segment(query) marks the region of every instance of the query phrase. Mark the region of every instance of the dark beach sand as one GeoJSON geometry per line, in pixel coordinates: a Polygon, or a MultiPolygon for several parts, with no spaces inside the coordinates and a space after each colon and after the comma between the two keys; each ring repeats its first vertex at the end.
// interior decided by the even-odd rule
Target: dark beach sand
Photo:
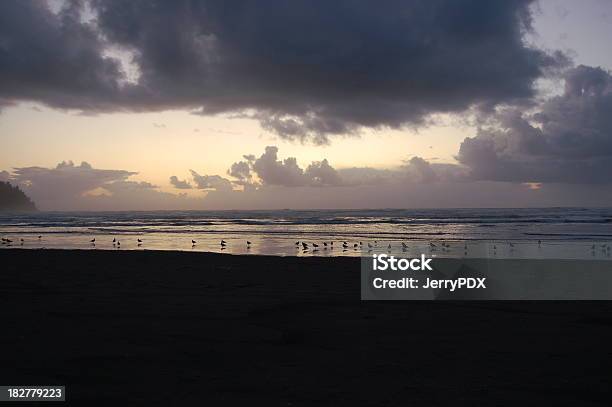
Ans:
{"type": "Polygon", "coordinates": [[[612,382],[612,302],[360,302],[359,259],[251,257],[196,253],[152,252],[19,250],[0,250],[0,384],[65,384],[72,405],[264,405],[268,406],[353,405],[389,406],[488,405],[589,406],[609,405],[612,382]]]}

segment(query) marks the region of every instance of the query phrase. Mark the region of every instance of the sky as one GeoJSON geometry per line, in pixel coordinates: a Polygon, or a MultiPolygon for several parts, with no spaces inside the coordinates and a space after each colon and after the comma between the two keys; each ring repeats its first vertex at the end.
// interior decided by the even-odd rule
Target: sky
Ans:
{"type": "Polygon", "coordinates": [[[230,6],[224,1],[73,1],[9,0],[0,3],[0,179],[20,186],[43,210],[92,210],[452,207],[573,206],[609,206],[612,198],[609,175],[612,165],[612,55],[608,49],[612,33],[612,3],[604,0],[570,1],[391,1],[383,3],[370,1],[237,1],[230,6]]]}

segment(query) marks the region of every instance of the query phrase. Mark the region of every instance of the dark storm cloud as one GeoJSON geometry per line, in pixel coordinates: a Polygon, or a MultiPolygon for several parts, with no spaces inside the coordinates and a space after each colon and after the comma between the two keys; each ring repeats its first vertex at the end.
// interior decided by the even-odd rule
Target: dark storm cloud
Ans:
{"type": "Polygon", "coordinates": [[[612,182],[610,175],[612,167],[612,77],[609,72],[599,68],[580,66],[566,72],[564,94],[545,101],[534,115],[528,116],[513,110],[502,112],[497,117],[498,121],[495,126],[480,129],[476,137],[465,139],[460,148],[458,160],[470,168],[472,177],[476,179],[523,182],[608,183],[612,182]]]}
{"type": "Polygon", "coordinates": [[[82,8],[79,1],[67,2],[58,14],[51,12],[44,1],[32,0],[0,0],[0,100],[12,101],[19,100],[31,100],[62,108],[75,108],[85,110],[108,109],[120,109],[117,104],[121,91],[119,82],[123,76],[118,61],[103,56],[104,47],[94,26],[83,22],[80,17],[82,8]]]}
{"type": "Polygon", "coordinates": [[[37,100],[54,106],[94,110],[157,110],[171,108],[193,108],[204,114],[245,112],[282,137],[325,143],[329,135],[357,132],[362,126],[373,127],[422,123],[429,113],[458,112],[473,106],[490,106],[503,102],[509,103],[532,98],[534,80],[566,62],[564,57],[527,47],[522,37],[530,29],[531,17],[528,0],[512,0],[497,2],[473,0],[365,1],[233,1],[91,0],[90,7],[95,23],[84,23],[73,2],[56,16],[39,1],[0,1],[0,98],[37,100]],[[124,62],[133,62],[137,74],[134,83],[127,83],[118,58],[102,57],[109,48],[125,50],[124,62]]]}

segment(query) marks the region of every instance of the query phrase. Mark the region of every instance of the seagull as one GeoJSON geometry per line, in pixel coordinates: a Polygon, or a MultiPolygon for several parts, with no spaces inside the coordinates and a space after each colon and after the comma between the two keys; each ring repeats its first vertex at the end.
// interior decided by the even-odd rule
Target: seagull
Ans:
{"type": "Polygon", "coordinates": [[[119,246],[121,245],[119,241],[117,241],[117,246],[121,247],[119,246]]]}
{"type": "Polygon", "coordinates": [[[301,243],[304,250],[308,249],[308,244],[304,242],[301,243]]]}
{"type": "Polygon", "coordinates": [[[438,247],[436,245],[430,242],[429,245],[431,247],[438,247]]]}
{"type": "Polygon", "coordinates": [[[142,243],[142,240],[141,239],[137,239],[138,243],[142,243]]]}
{"type": "Polygon", "coordinates": [[[116,238],[113,238],[112,243],[116,243],[116,238]]]}
{"type": "Polygon", "coordinates": [[[220,241],[221,245],[227,244],[226,243],[226,241],[222,240],[221,239],[221,243],[220,241]]]}
{"type": "Polygon", "coordinates": [[[324,247],[327,247],[327,242],[323,242],[324,247]]]}
{"type": "Polygon", "coordinates": [[[250,241],[246,241],[247,245],[247,248],[249,248],[251,244],[251,242],[250,241]]]}
{"type": "Polygon", "coordinates": [[[408,248],[408,245],[406,243],[402,242],[403,249],[404,248],[408,248]]]}
{"type": "Polygon", "coordinates": [[[391,248],[391,244],[389,244],[388,247],[389,251],[391,248]]]}
{"type": "Polygon", "coordinates": [[[357,248],[358,248],[359,245],[356,243],[354,245],[355,250],[357,248]]]}
{"type": "Polygon", "coordinates": [[[541,240],[538,240],[538,245],[541,245],[541,240]]]}
{"type": "Polygon", "coordinates": [[[192,245],[196,245],[196,241],[192,239],[191,243],[192,241],[192,245]]]}
{"type": "Polygon", "coordinates": [[[22,246],[24,243],[24,239],[22,238],[20,240],[22,246]]]}
{"type": "Polygon", "coordinates": [[[313,242],[313,247],[316,248],[320,247],[317,245],[319,244],[314,243],[313,242]]]}
{"type": "Polygon", "coordinates": [[[296,241],[295,244],[295,246],[299,246],[300,242],[298,241],[296,241]]]}
{"type": "Polygon", "coordinates": [[[41,239],[42,237],[42,235],[40,235],[39,234],[38,239],[41,239]]]}
{"type": "Polygon", "coordinates": [[[348,248],[348,245],[345,241],[343,244],[343,248],[345,249],[348,248]]]}
{"type": "Polygon", "coordinates": [[[95,246],[95,242],[96,240],[94,237],[91,241],[90,239],[90,243],[94,244],[95,246]]]}

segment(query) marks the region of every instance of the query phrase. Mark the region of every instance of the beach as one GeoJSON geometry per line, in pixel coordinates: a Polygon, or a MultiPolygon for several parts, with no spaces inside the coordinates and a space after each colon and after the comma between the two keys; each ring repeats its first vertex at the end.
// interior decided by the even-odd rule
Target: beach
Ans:
{"type": "Polygon", "coordinates": [[[606,405],[609,401],[612,331],[612,302],[548,302],[360,301],[359,258],[248,256],[167,251],[43,250],[0,249],[0,309],[2,325],[0,367],[0,383],[66,385],[67,401],[84,405],[98,404],[115,405],[333,405],[526,405],[587,406],[606,405]]]}

